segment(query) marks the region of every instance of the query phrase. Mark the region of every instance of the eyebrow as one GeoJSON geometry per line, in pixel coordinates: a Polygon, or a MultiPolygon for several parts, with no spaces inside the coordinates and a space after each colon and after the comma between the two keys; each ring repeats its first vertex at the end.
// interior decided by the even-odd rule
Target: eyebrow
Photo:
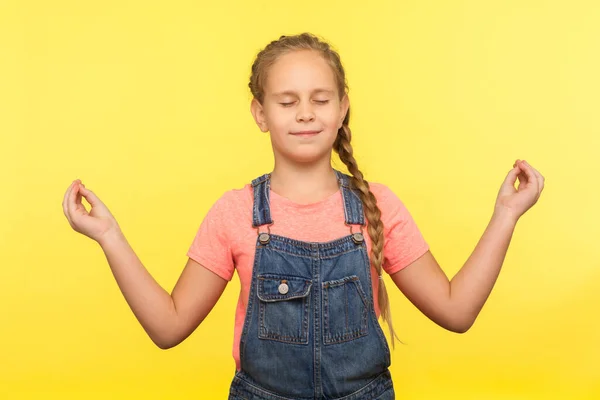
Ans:
{"type": "MultiPolygon", "coordinates": [[[[328,93],[332,94],[336,93],[332,90],[323,88],[318,88],[313,90],[311,94],[322,93],[328,93]]],[[[292,95],[297,95],[297,93],[291,90],[285,90],[287,91],[277,92],[279,93],[274,93],[273,96],[292,95]]]]}

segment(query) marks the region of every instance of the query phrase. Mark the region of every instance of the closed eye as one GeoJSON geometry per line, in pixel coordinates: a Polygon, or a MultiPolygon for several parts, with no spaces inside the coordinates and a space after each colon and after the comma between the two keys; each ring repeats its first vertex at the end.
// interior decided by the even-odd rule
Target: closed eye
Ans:
{"type": "MultiPolygon", "coordinates": [[[[328,100],[315,100],[316,103],[322,105],[324,105],[328,103],[330,101],[328,100]]],[[[278,103],[284,107],[288,107],[292,106],[295,102],[290,102],[286,103],[278,103]]]]}

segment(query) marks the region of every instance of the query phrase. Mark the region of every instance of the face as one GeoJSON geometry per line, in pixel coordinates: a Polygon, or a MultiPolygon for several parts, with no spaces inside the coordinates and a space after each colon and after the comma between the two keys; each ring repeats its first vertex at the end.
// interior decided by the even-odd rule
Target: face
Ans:
{"type": "Polygon", "coordinates": [[[333,144],[348,109],[349,104],[347,94],[340,100],[333,70],[317,51],[304,50],[289,53],[280,57],[268,70],[262,106],[255,98],[252,102],[251,110],[257,124],[263,132],[270,132],[272,145],[276,159],[282,157],[295,162],[310,162],[330,157],[333,144]]]}

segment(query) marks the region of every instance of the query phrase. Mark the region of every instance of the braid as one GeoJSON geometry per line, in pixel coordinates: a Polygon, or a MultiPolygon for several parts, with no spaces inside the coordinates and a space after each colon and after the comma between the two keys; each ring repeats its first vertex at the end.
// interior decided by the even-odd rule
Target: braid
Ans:
{"type": "Polygon", "coordinates": [[[348,170],[352,175],[351,183],[357,189],[364,207],[368,223],[368,233],[371,239],[371,264],[376,270],[379,277],[378,296],[378,304],[383,320],[387,322],[392,342],[392,347],[394,348],[394,339],[399,339],[394,331],[391,314],[388,296],[382,274],[384,239],[384,228],[381,218],[381,211],[377,205],[377,201],[373,193],[370,191],[369,184],[364,178],[353,155],[353,149],[350,142],[351,138],[351,131],[347,123],[349,119],[349,110],[343,125],[339,130],[333,149],[338,153],[341,160],[347,166],[348,170]]]}

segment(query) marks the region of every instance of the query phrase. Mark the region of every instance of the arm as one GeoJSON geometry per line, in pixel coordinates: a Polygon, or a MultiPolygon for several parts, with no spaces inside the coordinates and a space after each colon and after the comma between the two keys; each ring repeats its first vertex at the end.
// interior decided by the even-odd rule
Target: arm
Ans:
{"type": "Polygon", "coordinates": [[[422,311],[426,316],[439,325],[453,332],[464,333],[471,327],[489,295],[497,279],[507,251],[516,223],[508,214],[494,214],[488,226],[473,252],[464,265],[450,282],[430,251],[426,253],[407,267],[390,276],[396,285],[416,307],[422,311]]]}
{"type": "Polygon", "coordinates": [[[171,295],[158,284],[143,265],[121,232],[117,232],[99,241],[119,287],[134,314],[153,342],[161,349],[167,349],[177,345],[189,336],[210,312],[225,289],[227,281],[202,266],[193,260],[189,259],[171,295]]]}
{"type": "MultiPolygon", "coordinates": [[[[217,275],[193,260],[189,259],[171,295],[156,282],[143,265],[127,241],[114,217],[103,202],[79,180],[74,180],[65,193],[63,200],[63,211],[71,227],[77,232],[89,237],[99,243],[104,252],[117,283],[134,314],[154,343],[162,349],[173,347],[185,339],[204,319],[212,309],[224,290],[227,280],[217,275]],[[89,212],[82,202],[83,197],[93,206],[89,212]]],[[[204,251],[213,251],[214,247],[208,246],[204,251]]]]}
{"type": "Polygon", "coordinates": [[[405,268],[391,275],[396,285],[417,308],[433,321],[446,329],[459,333],[465,332],[471,327],[489,295],[497,279],[518,219],[537,202],[544,187],[544,177],[526,162],[517,160],[501,186],[491,220],[473,252],[464,265],[450,282],[432,255],[429,251],[405,268]],[[514,187],[517,177],[520,181],[518,189],[514,187]]]}

